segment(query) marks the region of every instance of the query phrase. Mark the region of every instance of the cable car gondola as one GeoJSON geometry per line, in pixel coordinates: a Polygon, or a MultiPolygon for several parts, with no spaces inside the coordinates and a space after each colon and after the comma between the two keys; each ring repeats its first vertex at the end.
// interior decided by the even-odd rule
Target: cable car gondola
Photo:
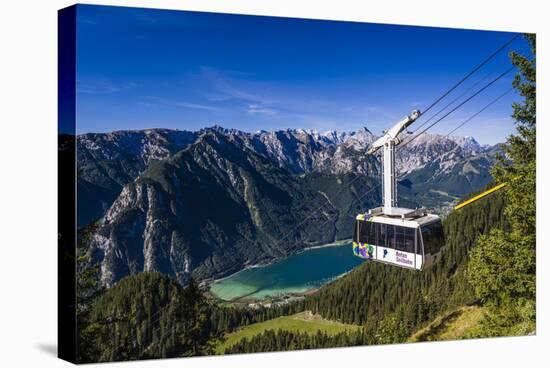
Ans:
{"type": "Polygon", "coordinates": [[[410,209],[397,207],[395,165],[394,159],[395,147],[401,143],[398,136],[402,132],[420,116],[420,112],[416,110],[399,122],[373,143],[367,153],[371,155],[383,147],[382,172],[384,206],[371,209],[367,213],[357,215],[354,225],[353,236],[353,254],[362,258],[418,270],[421,270],[433,264],[440,256],[444,241],[443,230],[440,218],[434,214],[429,214],[424,208],[416,209],[410,209]]]}

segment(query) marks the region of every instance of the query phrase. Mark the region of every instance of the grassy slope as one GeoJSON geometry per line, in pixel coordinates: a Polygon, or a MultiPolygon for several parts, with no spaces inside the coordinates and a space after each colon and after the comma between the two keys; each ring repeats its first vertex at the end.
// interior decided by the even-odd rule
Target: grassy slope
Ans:
{"type": "Polygon", "coordinates": [[[302,312],[297,314],[277,318],[263,322],[249,325],[242,328],[230,334],[226,335],[226,340],[216,348],[216,353],[223,353],[225,349],[229,347],[244,338],[250,338],[267,330],[281,330],[305,332],[313,334],[320,330],[326,334],[333,335],[348,330],[360,329],[360,326],[341,323],[324,319],[317,315],[311,315],[306,312],[302,312]]]}
{"type": "Polygon", "coordinates": [[[426,327],[418,331],[409,338],[408,342],[429,341],[456,340],[466,338],[468,338],[468,334],[476,329],[484,314],[483,308],[476,306],[464,306],[437,318],[426,327]]]}
{"type": "MultiPolygon", "coordinates": [[[[360,326],[353,325],[327,320],[318,315],[309,315],[304,312],[293,315],[277,318],[267,321],[249,325],[230,334],[226,335],[226,340],[216,347],[216,353],[221,354],[229,347],[244,338],[250,338],[267,330],[283,330],[305,332],[313,334],[320,330],[330,335],[334,335],[340,332],[347,330],[359,329],[360,326]]],[[[483,308],[476,306],[464,306],[437,318],[427,326],[418,331],[408,339],[408,342],[434,341],[455,340],[467,338],[469,333],[475,331],[484,314],[483,308]]]]}

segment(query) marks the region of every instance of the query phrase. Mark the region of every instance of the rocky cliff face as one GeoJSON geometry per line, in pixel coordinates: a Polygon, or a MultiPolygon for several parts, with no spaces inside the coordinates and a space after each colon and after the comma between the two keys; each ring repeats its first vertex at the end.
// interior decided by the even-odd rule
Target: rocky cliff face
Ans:
{"type": "Polygon", "coordinates": [[[152,161],[165,159],[184,148],[196,140],[197,134],[192,132],[162,129],[153,129],[140,131],[121,131],[97,134],[93,133],[78,135],[77,140],[78,186],[78,225],[82,226],[103,216],[121,191],[124,185],[134,180],[152,161]]]}
{"type": "Polygon", "coordinates": [[[475,157],[487,150],[479,144],[475,139],[468,137],[447,137],[436,134],[426,134],[426,133],[406,144],[412,137],[402,137],[405,144],[402,148],[398,146],[396,153],[396,161],[398,173],[408,173],[422,168],[434,162],[434,160],[439,162],[446,168],[452,167],[464,159],[475,157]]]}

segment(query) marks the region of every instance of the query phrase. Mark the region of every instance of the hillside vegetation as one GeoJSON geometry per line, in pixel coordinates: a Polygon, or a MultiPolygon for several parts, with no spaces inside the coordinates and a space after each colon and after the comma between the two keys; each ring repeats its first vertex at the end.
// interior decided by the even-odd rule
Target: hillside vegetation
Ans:
{"type": "Polygon", "coordinates": [[[469,338],[478,333],[480,322],[483,318],[485,313],[484,309],[478,306],[464,306],[437,318],[427,326],[416,332],[406,341],[410,342],[437,341],[452,340],[456,340],[469,338]]]}
{"type": "Polygon", "coordinates": [[[95,301],[83,308],[79,315],[79,363],[156,358],[203,355],[213,353],[213,345],[216,341],[215,330],[211,325],[208,318],[212,309],[207,303],[194,281],[184,288],[174,280],[157,273],[141,273],[141,274],[125,278],[110,289],[96,297],[95,301]]]}

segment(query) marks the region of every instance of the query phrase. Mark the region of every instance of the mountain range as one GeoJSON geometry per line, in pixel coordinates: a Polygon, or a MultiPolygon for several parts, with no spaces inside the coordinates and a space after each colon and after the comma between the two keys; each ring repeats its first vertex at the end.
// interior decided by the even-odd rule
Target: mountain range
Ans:
{"type": "MultiPolygon", "coordinates": [[[[161,129],[78,135],[77,140],[78,182],[78,225],[83,227],[100,218],[100,222],[87,249],[94,262],[101,265],[101,282],[109,287],[125,276],[145,271],[160,271],[185,284],[190,276],[203,280],[226,276],[250,265],[268,262],[297,252],[307,247],[350,237],[354,214],[380,204],[380,160],[375,156],[366,156],[366,149],[378,137],[365,128],[349,133],[330,131],[321,133],[299,129],[250,133],[214,126],[195,132],[161,129]]],[[[422,205],[442,211],[458,197],[484,186],[491,180],[489,168],[498,148],[481,145],[472,138],[424,134],[403,147],[396,156],[400,184],[398,189],[400,205],[414,207],[422,205]]]]}

